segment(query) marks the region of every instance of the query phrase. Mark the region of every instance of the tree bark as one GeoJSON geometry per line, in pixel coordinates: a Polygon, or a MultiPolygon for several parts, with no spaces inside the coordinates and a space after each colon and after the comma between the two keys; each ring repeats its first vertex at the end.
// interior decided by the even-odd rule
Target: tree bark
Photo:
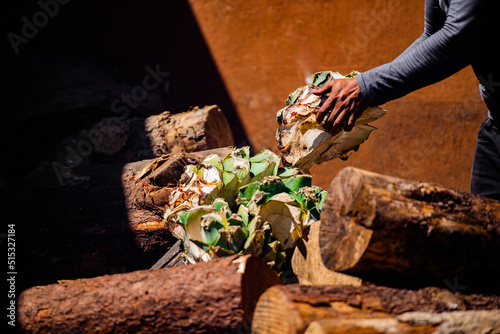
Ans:
{"type": "Polygon", "coordinates": [[[319,242],[319,235],[321,227],[321,221],[317,221],[310,226],[305,232],[303,237],[299,242],[294,251],[291,261],[292,268],[294,273],[298,279],[300,284],[307,285],[344,285],[361,286],[362,279],[333,271],[326,268],[321,257],[319,242]]]}
{"type": "Polygon", "coordinates": [[[272,285],[280,283],[279,277],[262,260],[251,256],[234,256],[215,260],[211,262],[173,268],[134,272],[72,281],[63,281],[58,284],[34,287],[23,292],[18,300],[18,319],[21,330],[28,333],[54,333],[58,332],[87,333],[131,333],[135,332],[152,333],[223,333],[248,328],[248,321],[259,295],[272,285]]]}
{"type": "Polygon", "coordinates": [[[59,186],[34,184],[33,180],[45,180],[55,175],[48,164],[46,169],[41,169],[9,198],[8,212],[3,211],[0,215],[7,214],[5,221],[19,221],[17,232],[25,245],[18,252],[22,281],[18,283],[24,287],[53,283],[60,279],[73,279],[150,268],[177,240],[163,224],[164,205],[168,202],[169,191],[175,186],[186,165],[200,163],[208,154],[217,153],[223,156],[232,149],[225,148],[193,153],[170,154],[159,158],[122,165],[89,165],[76,168],[73,177],[78,181],[71,185],[59,186]]]}
{"type": "Polygon", "coordinates": [[[442,285],[473,289],[498,291],[500,278],[500,202],[471,194],[450,189],[437,185],[405,180],[373,173],[354,168],[346,168],[332,180],[321,216],[320,247],[325,266],[330,269],[386,285],[442,285]]]}
{"type": "Polygon", "coordinates": [[[476,310],[492,310],[500,307],[500,296],[472,295],[463,295],[434,287],[429,287],[418,290],[409,290],[370,285],[364,285],[359,287],[347,286],[306,286],[293,284],[288,285],[272,287],[262,294],[256,306],[252,322],[252,333],[257,334],[263,333],[268,334],[278,333],[282,334],[303,333],[313,321],[342,321],[368,319],[383,319],[394,318],[398,315],[411,311],[432,312],[476,310]]]}
{"type": "Polygon", "coordinates": [[[212,105],[201,108],[195,107],[188,111],[175,114],[166,111],[160,114],[144,118],[132,118],[121,120],[115,118],[105,119],[95,124],[89,131],[91,135],[90,139],[93,145],[93,151],[96,158],[106,161],[135,161],[158,157],[171,153],[191,152],[207,150],[227,146],[234,146],[234,141],[231,129],[224,115],[218,106],[212,105]]]}

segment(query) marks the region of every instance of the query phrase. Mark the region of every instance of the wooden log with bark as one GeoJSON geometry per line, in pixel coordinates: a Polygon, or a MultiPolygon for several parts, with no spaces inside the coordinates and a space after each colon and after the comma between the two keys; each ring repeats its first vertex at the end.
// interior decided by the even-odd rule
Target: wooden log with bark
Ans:
{"type": "Polygon", "coordinates": [[[317,221],[312,224],[305,232],[294,251],[291,261],[292,269],[300,284],[307,285],[345,285],[360,286],[362,282],[360,278],[336,272],[325,267],[321,255],[319,244],[319,235],[321,228],[321,221],[317,221]]]}
{"type": "Polygon", "coordinates": [[[51,283],[61,279],[71,279],[150,268],[177,240],[163,224],[163,211],[171,189],[175,186],[186,165],[199,163],[209,154],[216,153],[225,156],[232,148],[222,148],[200,152],[171,154],[153,159],[121,165],[90,165],[77,167],[72,173],[75,182],[70,185],[59,186],[50,165],[39,169],[6,200],[9,205],[0,215],[7,215],[5,221],[26,222],[26,224],[17,224],[19,233],[23,240],[30,241],[18,253],[23,273],[36,272],[36,275],[23,274],[19,283],[25,286],[31,286],[51,283]],[[49,184],[51,176],[54,180],[49,184]]]}
{"type": "Polygon", "coordinates": [[[201,108],[195,107],[185,112],[174,114],[168,111],[145,118],[132,118],[122,119],[112,118],[100,120],[89,129],[87,138],[93,146],[94,159],[106,161],[123,161],[127,162],[148,159],[171,153],[191,152],[200,151],[229,146],[234,146],[233,134],[226,118],[218,106],[211,105],[201,108]]]}
{"type": "MultiPolygon", "coordinates": [[[[434,287],[428,287],[417,290],[400,289],[371,285],[364,285],[359,287],[347,286],[308,286],[292,284],[272,287],[262,294],[256,306],[252,320],[252,333],[257,334],[263,333],[268,334],[278,333],[282,334],[303,333],[312,322],[323,322],[323,324],[316,324],[315,327],[327,327],[334,328],[330,333],[380,333],[367,330],[358,332],[350,331],[367,319],[371,319],[365,324],[368,328],[374,324],[384,322],[394,323],[398,316],[412,312],[423,312],[427,313],[476,310],[489,310],[488,319],[496,319],[500,313],[500,296],[477,295],[465,295],[434,287]]],[[[406,333],[431,333],[440,322],[434,323],[428,321],[421,325],[406,333]]],[[[406,316],[408,322],[396,328],[402,333],[411,328],[410,321],[416,317],[406,316]]],[[[317,329],[316,333],[322,333],[317,329]]]]}
{"type": "Polygon", "coordinates": [[[332,180],[321,216],[320,249],[325,266],[329,269],[387,285],[404,286],[440,285],[458,289],[499,291],[500,271],[500,202],[468,193],[454,190],[433,184],[405,180],[352,168],[345,168],[332,180]]]}
{"type": "Polygon", "coordinates": [[[216,259],[211,262],[166,269],[149,270],[71,281],[62,281],[57,284],[33,287],[23,292],[18,301],[18,318],[21,331],[28,333],[131,333],[135,332],[160,333],[221,333],[241,331],[249,328],[248,322],[258,298],[267,288],[281,282],[276,274],[261,259],[248,255],[216,259]]]}

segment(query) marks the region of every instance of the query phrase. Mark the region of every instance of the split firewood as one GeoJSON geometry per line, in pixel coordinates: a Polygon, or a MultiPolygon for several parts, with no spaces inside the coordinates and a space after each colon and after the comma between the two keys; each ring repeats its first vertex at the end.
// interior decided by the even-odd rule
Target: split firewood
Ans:
{"type": "Polygon", "coordinates": [[[248,329],[248,323],[258,298],[267,288],[281,282],[276,274],[260,259],[248,255],[221,258],[208,263],[165,269],[139,271],[123,274],[70,281],[62,281],[57,284],[33,287],[23,292],[18,300],[18,317],[21,330],[27,333],[131,333],[136,332],[159,333],[225,333],[248,329]]]}
{"type": "MultiPolygon", "coordinates": [[[[303,333],[313,321],[337,321],[340,327],[344,321],[346,326],[329,333],[351,333],[348,329],[355,325],[353,319],[363,321],[370,318],[372,322],[394,319],[407,312],[436,312],[478,310],[494,310],[489,314],[493,318],[497,316],[500,305],[500,296],[476,295],[464,295],[433,287],[428,287],[418,290],[410,290],[371,285],[364,285],[359,287],[347,286],[307,286],[295,284],[272,287],[262,294],[256,306],[252,321],[252,333],[279,334],[303,333]]],[[[422,331],[415,331],[412,333],[431,333],[423,329],[433,329],[436,325],[429,322],[421,327],[422,331]]],[[[402,334],[407,326],[402,325],[402,334]]],[[[368,330],[360,333],[373,333],[368,330]]]]}
{"type": "Polygon", "coordinates": [[[468,292],[475,289],[499,291],[500,271],[500,202],[482,197],[432,184],[405,180],[347,167],[332,180],[321,216],[320,249],[325,266],[330,269],[386,285],[408,286],[413,285],[439,285],[459,290],[469,288],[468,292]]]}
{"type": "Polygon", "coordinates": [[[344,285],[361,286],[362,279],[333,271],[325,267],[321,255],[319,244],[319,237],[321,221],[317,221],[312,224],[305,233],[295,249],[291,261],[292,268],[300,284],[307,285],[344,285]]]}

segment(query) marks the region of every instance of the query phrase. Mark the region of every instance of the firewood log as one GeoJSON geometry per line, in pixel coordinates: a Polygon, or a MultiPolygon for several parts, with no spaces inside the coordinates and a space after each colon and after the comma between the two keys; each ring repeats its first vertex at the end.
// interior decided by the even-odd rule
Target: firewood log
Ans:
{"type": "Polygon", "coordinates": [[[280,283],[279,277],[260,259],[247,255],[216,259],[211,262],[165,269],[136,271],[136,272],[69,281],[62,281],[57,284],[33,287],[23,292],[18,301],[18,318],[21,331],[28,333],[136,333],[226,333],[249,328],[248,321],[260,294],[272,285],[280,283]]]}
{"type": "MultiPolygon", "coordinates": [[[[350,324],[348,320],[378,319],[384,321],[405,313],[414,311],[425,312],[463,311],[468,310],[494,310],[500,308],[500,296],[476,295],[465,295],[434,287],[429,287],[417,290],[400,289],[371,285],[364,285],[359,287],[347,286],[307,286],[294,284],[271,287],[262,294],[257,303],[252,320],[252,333],[257,334],[263,333],[268,334],[278,333],[282,334],[303,333],[313,321],[344,321],[347,329],[349,325],[356,325],[353,320],[350,324]]],[[[347,330],[332,333],[352,333],[347,330]]],[[[360,333],[373,333],[368,331],[360,333]]]]}
{"type": "Polygon", "coordinates": [[[88,131],[91,135],[90,141],[93,145],[93,152],[96,158],[107,162],[114,161],[134,161],[157,157],[171,153],[191,152],[207,150],[227,146],[234,146],[233,134],[226,118],[218,106],[212,105],[201,108],[195,107],[188,111],[175,114],[166,111],[160,114],[144,118],[130,118],[122,120],[114,118],[101,120],[88,131]]]}
{"type": "Polygon", "coordinates": [[[330,270],[326,268],[321,257],[319,245],[319,237],[321,221],[316,221],[307,230],[295,249],[291,261],[292,268],[300,284],[307,285],[344,285],[361,286],[362,279],[347,275],[330,270]]]}
{"type": "MultiPolygon", "coordinates": [[[[88,165],[75,170],[76,174],[87,181],[70,186],[30,187],[21,188],[9,208],[16,220],[27,224],[17,224],[19,233],[26,242],[25,246],[17,253],[24,268],[20,277],[24,280],[23,285],[29,286],[53,283],[59,279],[73,279],[148,268],[154,264],[177,240],[163,224],[163,211],[171,189],[176,186],[179,178],[187,164],[196,164],[202,161],[208,154],[217,153],[225,156],[232,148],[221,149],[189,153],[172,154],[153,159],[121,165],[88,165]]],[[[39,170],[37,180],[54,173],[50,168],[39,170]]]]}
{"type": "Polygon", "coordinates": [[[433,184],[405,180],[352,168],[345,168],[332,180],[321,216],[320,249],[325,266],[332,270],[355,276],[384,285],[407,286],[437,285],[460,289],[499,291],[500,271],[500,202],[468,193],[433,184]]]}

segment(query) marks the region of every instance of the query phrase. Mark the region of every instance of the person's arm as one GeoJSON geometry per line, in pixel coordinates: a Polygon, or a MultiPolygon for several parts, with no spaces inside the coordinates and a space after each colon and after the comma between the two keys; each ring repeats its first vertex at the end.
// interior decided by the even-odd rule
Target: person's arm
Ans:
{"type": "MultiPolygon", "coordinates": [[[[389,63],[360,74],[356,77],[362,96],[369,105],[373,106],[380,105],[405,95],[418,89],[440,81],[457,72],[472,62],[472,58],[476,50],[481,19],[480,15],[485,0],[451,0],[449,10],[442,27],[431,34],[410,50],[389,63]]],[[[433,0],[426,2],[426,10],[429,6],[433,13],[440,12],[435,6],[433,0]]],[[[435,22],[438,14],[432,14],[431,23],[435,22]]],[[[438,28],[433,24],[432,29],[438,28]]]]}
{"type": "Polygon", "coordinates": [[[336,133],[343,125],[348,132],[353,128],[355,121],[368,106],[376,106],[405,95],[422,87],[444,79],[469,64],[474,51],[481,11],[481,7],[486,0],[452,0],[446,18],[437,6],[435,0],[427,0],[425,10],[425,24],[424,33],[406,50],[392,62],[360,74],[354,79],[333,80],[319,89],[315,93],[320,94],[330,91],[330,96],[317,113],[318,122],[325,120],[324,127],[336,133]]]}

